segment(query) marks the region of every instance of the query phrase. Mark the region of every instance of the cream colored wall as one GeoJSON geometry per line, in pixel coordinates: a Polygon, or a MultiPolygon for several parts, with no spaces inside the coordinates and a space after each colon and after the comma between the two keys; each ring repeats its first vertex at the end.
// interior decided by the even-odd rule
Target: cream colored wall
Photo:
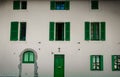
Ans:
{"type": "MultiPolygon", "coordinates": [[[[65,55],[65,77],[119,77],[120,74],[119,71],[113,72],[111,69],[111,55],[119,55],[120,53],[120,35],[119,37],[120,29],[120,10],[119,6],[120,2],[119,0],[113,1],[112,0],[106,1],[100,1],[100,9],[98,10],[91,10],[90,7],[90,2],[85,0],[86,1],[82,0],[81,1],[77,0],[72,0],[70,3],[70,10],[68,11],[51,11],[50,8],[50,2],[47,0],[29,0],[28,3],[28,9],[26,10],[13,10],[12,5],[13,7],[12,1],[8,0],[1,0],[0,3],[0,31],[1,35],[0,40],[0,76],[18,76],[19,72],[18,67],[19,62],[20,64],[20,60],[19,56],[24,49],[29,48],[34,49],[37,53],[38,58],[37,60],[39,77],[53,77],[54,65],[54,55],[55,54],[63,54],[65,55]],[[87,21],[92,21],[90,22],[99,21],[97,22],[105,21],[106,23],[106,41],[85,41],[84,38],[84,22],[87,21]],[[59,22],[64,22],[69,21],[71,25],[71,41],[49,41],[49,23],[50,21],[59,22]],[[10,25],[11,21],[26,21],[27,23],[27,28],[26,41],[10,41],[10,25]],[[90,55],[103,55],[104,57],[104,71],[90,71],[90,58],[89,60],[90,55]],[[58,52],[58,48],[61,48],[60,52],[58,52]],[[51,55],[52,51],[54,54],[52,54],[51,55]],[[80,44],[77,43],[80,42],[80,44]],[[41,42],[40,44],[38,43],[41,42]]],[[[25,68],[34,69],[29,66],[25,66],[24,70],[25,71],[23,76],[26,77],[30,77],[30,75],[29,70],[31,73],[31,70],[25,69],[25,68]]]]}

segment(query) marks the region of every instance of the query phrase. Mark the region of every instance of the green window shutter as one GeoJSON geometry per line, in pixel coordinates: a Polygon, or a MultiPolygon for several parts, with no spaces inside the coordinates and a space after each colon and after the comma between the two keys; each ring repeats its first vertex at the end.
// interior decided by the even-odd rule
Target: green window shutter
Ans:
{"type": "Polygon", "coordinates": [[[20,1],[13,1],[13,9],[16,10],[20,9],[20,1]]]}
{"type": "Polygon", "coordinates": [[[27,1],[21,1],[21,9],[27,9],[27,1]]]}
{"type": "Polygon", "coordinates": [[[65,10],[69,10],[70,8],[70,1],[65,1],[65,10]]]}
{"type": "Polygon", "coordinates": [[[26,39],[26,22],[21,22],[20,25],[20,39],[21,41],[25,41],[26,39]]]}
{"type": "Polygon", "coordinates": [[[100,56],[100,60],[101,58],[100,63],[101,71],[102,71],[104,66],[103,65],[103,56],[100,56]]]}
{"type": "Polygon", "coordinates": [[[98,2],[100,1],[96,0],[92,0],[91,3],[91,8],[94,9],[98,9],[99,3],[98,2]]]}
{"type": "Polygon", "coordinates": [[[95,57],[91,55],[90,58],[90,70],[91,70],[95,69],[93,67],[93,57],[95,57]]]}
{"type": "Polygon", "coordinates": [[[101,22],[101,40],[105,41],[106,37],[105,38],[106,34],[105,36],[106,33],[105,28],[106,30],[105,25],[106,25],[105,22],[101,22]]]}
{"type": "Polygon", "coordinates": [[[90,22],[85,22],[85,40],[90,40],[90,33],[89,35],[90,29],[90,22]]]}
{"type": "Polygon", "coordinates": [[[114,71],[114,55],[112,55],[112,62],[111,60],[112,64],[112,71],[114,71]]]}
{"type": "Polygon", "coordinates": [[[50,22],[50,29],[49,36],[49,40],[52,41],[54,40],[54,22],[50,22]]]}
{"type": "Polygon", "coordinates": [[[13,41],[17,41],[18,39],[18,22],[11,22],[11,29],[10,40],[13,41]]]}
{"type": "Polygon", "coordinates": [[[65,32],[66,35],[65,38],[66,41],[70,41],[70,22],[66,22],[65,25],[66,34],[65,32]]]}
{"type": "Polygon", "coordinates": [[[50,8],[51,10],[55,10],[55,1],[51,1],[50,4],[50,8]]]}

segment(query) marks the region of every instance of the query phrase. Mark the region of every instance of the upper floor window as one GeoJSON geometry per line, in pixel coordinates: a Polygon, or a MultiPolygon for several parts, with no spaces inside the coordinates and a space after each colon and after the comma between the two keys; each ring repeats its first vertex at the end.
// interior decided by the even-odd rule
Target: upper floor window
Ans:
{"type": "Polygon", "coordinates": [[[90,69],[94,71],[94,70],[98,70],[99,71],[103,70],[103,56],[101,55],[91,55],[90,58],[90,69]]]}
{"type": "Polygon", "coordinates": [[[23,63],[34,63],[35,61],[35,56],[33,52],[31,51],[27,51],[23,53],[22,60],[23,63]]]}
{"type": "Polygon", "coordinates": [[[115,71],[120,71],[120,55],[112,55],[112,70],[115,71]]]}
{"type": "Polygon", "coordinates": [[[53,10],[69,10],[70,5],[69,1],[51,1],[50,5],[50,9],[53,10]]]}
{"type": "Polygon", "coordinates": [[[23,10],[27,9],[27,1],[23,0],[14,0],[13,3],[13,8],[14,10],[18,10],[22,9],[23,10]]]}
{"type": "Polygon", "coordinates": [[[26,22],[20,22],[20,23],[16,21],[15,22],[11,22],[11,27],[10,40],[13,41],[18,41],[16,40],[25,41],[26,39],[26,22]]]}
{"type": "Polygon", "coordinates": [[[55,22],[57,23],[53,22],[50,22],[50,27],[49,40],[51,41],[55,40],[58,41],[65,41],[63,40],[69,41],[70,39],[70,22],[55,22]]]}
{"type": "Polygon", "coordinates": [[[91,9],[99,9],[99,0],[91,0],[91,9]]]}
{"type": "Polygon", "coordinates": [[[91,40],[96,41],[103,40],[104,42],[105,38],[105,31],[106,33],[105,28],[105,24],[106,26],[105,22],[85,22],[85,40],[91,40]]]}

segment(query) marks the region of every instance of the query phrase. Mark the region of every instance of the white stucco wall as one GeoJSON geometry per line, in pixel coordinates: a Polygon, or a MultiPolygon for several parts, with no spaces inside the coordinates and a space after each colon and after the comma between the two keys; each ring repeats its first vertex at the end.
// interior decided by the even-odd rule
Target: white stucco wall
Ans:
{"type": "MultiPolygon", "coordinates": [[[[20,57],[19,57],[23,50],[29,48],[33,49],[37,52],[38,60],[37,58],[38,67],[38,71],[39,77],[53,77],[54,69],[54,55],[55,54],[64,54],[65,56],[65,77],[118,77],[120,76],[120,72],[118,71],[112,71],[111,66],[111,55],[119,55],[120,53],[120,35],[119,37],[120,31],[120,1],[118,0],[107,0],[100,1],[100,3],[99,10],[91,10],[90,6],[90,2],[86,0],[72,0],[70,3],[70,10],[66,11],[55,11],[50,10],[50,2],[47,0],[28,0],[28,3],[27,10],[13,10],[13,7],[12,0],[0,0],[0,36],[0,76],[18,76],[19,74],[18,64],[20,63],[20,57]],[[84,38],[84,22],[87,21],[92,21],[90,22],[99,21],[97,22],[105,21],[106,23],[106,41],[85,41],[84,38]],[[69,21],[71,25],[71,36],[70,41],[49,41],[49,23],[50,21],[59,22],[64,22],[69,21]],[[27,22],[27,24],[26,41],[10,41],[10,25],[11,21],[23,21],[27,22]],[[90,71],[90,55],[103,55],[104,59],[104,71],[90,71]],[[58,48],[61,48],[60,52],[58,52],[58,48]],[[51,54],[52,52],[55,53],[53,54],[51,54]],[[77,43],[80,42],[80,44],[77,43]]],[[[28,73],[33,69],[33,65],[23,65],[24,73],[23,71],[23,76],[26,77],[30,77],[32,73],[28,73]]]]}

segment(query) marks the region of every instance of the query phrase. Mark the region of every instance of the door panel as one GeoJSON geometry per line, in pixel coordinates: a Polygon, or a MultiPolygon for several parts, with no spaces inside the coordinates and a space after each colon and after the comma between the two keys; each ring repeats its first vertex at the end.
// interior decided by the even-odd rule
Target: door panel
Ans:
{"type": "Polygon", "coordinates": [[[64,77],[64,55],[55,55],[54,58],[54,77],[64,77]]]}

